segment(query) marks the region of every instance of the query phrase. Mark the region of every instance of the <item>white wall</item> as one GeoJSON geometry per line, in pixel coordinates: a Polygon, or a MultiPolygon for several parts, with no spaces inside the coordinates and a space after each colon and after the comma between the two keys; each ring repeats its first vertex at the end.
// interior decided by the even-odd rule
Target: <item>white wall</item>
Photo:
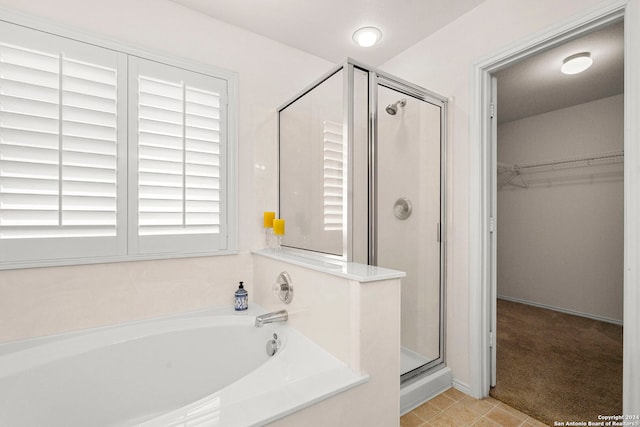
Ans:
{"type": "MultiPolygon", "coordinates": [[[[498,261],[497,284],[499,296],[553,307],[593,317],[622,322],[623,312],[623,164],[616,164],[523,175],[528,188],[506,185],[498,193],[497,238],[498,261]]],[[[502,124],[498,128],[498,161],[511,164],[543,161],[623,149],[624,109],[622,94],[600,100],[502,124]]],[[[523,184],[516,177],[515,184],[523,184]]]]}
{"type": "Polygon", "coordinates": [[[447,365],[452,368],[456,386],[465,390],[470,385],[469,332],[469,252],[470,234],[469,202],[470,198],[469,163],[470,143],[478,144],[477,135],[471,139],[469,133],[470,116],[472,112],[470,93],[471,72],[473,65],[489,55],[494,54],[564,21],[599,4],[600,0],[488,0],[455,21],[400,54],[380,67],[384,70],[443,95],[452,98],[450,105],[451,124],[448,145],[448,179],[447,280],[447,318],[446,325],[447,365]]]}
{"type": "Polygon", "coordinates": [[[239,72],[239,158],[238,179],[240,255],[217,257],[5,271],[0,271],[0,342],[63,331],[150,317],[228,303],[238,280],[252,281],[251,258],[246,252],[262,245],[261,211],[276,209],[276,108],[332,66],[327,61],[189,10],[167,0],[58,0],[54,2],[43,0],[0,0],[0,6],[11,12],[20,12],[52,23],[66,26],[114,41],[162,54],[175,56],[239,72]]]}

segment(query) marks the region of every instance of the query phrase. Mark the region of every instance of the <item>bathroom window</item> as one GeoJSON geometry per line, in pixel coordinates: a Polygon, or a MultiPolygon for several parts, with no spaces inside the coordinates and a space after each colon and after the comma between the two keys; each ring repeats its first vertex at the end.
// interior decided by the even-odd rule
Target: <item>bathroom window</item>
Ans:
{"type": "Polygon", "coordinates": [[[123,49],[108,48],[8,23],[2,21],[0,36],[0,268],[9,268],[216,254],[234,250],[235,237],[229,237],[235,204],[229,199],[231,155],[234,151],[229,130],[229,85],[235,85],[235,75],[198,70],[144,59],[123,49]]]}

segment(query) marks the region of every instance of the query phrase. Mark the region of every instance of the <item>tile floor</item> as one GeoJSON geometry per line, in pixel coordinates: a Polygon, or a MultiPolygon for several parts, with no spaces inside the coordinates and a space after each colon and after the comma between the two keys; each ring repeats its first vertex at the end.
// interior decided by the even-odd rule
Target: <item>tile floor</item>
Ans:
{"type": "Polygon", "coordinates": [[[475,399],[455,389],[451,388],[408,413],[400,418],[400,427],[443,427],[447,426],[456,427],[474,426],[481,427],[542,427],[546,425],[512,408],[497,400],[490,397],[480,400],[475,399]]]}

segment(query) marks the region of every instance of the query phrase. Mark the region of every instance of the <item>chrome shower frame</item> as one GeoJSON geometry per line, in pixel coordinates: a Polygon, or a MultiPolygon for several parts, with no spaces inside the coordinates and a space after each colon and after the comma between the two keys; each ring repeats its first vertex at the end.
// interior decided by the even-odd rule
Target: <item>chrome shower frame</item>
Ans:
{"type": "Polygon", "coordinates": [[[369,265],[377,265],[378,251],[378,238],[377,234],[378,216],[376,211],[378,182],[377,171],[378,158],[377,154],[378,138],[377,124],[378,98],[378,87],[383,86],[410,97],[435,105],[441,109],[440,124],[440,219],[437,232],[440,240],[440,294],[439,357],[417,369],[401,376],[401,384],[406,384],[444,367],[445,355],[445,334],[444,321],[446,317],[445,305],[446,263],[446,218],[447,136],[448,98],[348,57],[345,62],[333,68],[305,88],[297,95],[280,106],[278,110],[278,210],[280,213],[280,112],[304,96],[340,71],[344,69],[343,90],[343,130],[347,144],[343,159],[345,167],[343,195],[347,202],[343,212],[343,255],[335,255],[288,247],[287,250],[325,262],[349,262],[354,260],[354,246],[360,242],[354,242],[353,232],[354,206],[353,189],[354,135],[354,72],[358,70],[366,73],[368,80],[368,136],[367,140],[368,160],[368,225],[367,260],[369,265]]]}

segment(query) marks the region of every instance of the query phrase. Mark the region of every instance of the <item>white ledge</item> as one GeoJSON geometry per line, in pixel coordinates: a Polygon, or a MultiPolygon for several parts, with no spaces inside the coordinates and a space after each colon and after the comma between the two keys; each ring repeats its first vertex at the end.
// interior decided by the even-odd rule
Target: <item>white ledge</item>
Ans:
{"type": "Polygon", "coordinates": [[[315,259],[311,257],[300,256],[300,254],[289,251],[285,248],[280,249],[266,248],[258,250],[252,252],[253,254],[277,260],[332,275],[360,282],[373,282],[394,279],[399,279],[405,277],[406,273],[402,271],[357,263],[334,260],[315,259]]]}

